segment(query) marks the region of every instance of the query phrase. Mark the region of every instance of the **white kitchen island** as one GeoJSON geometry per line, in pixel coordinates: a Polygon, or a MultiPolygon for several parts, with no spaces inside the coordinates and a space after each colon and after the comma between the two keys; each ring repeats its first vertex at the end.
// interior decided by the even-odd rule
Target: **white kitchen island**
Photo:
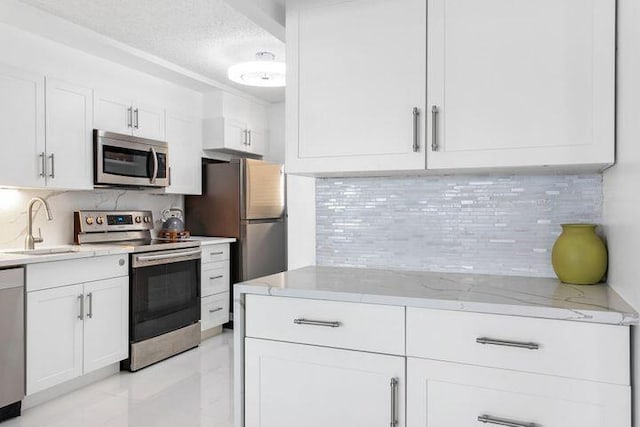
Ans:
{"type": "Polygon", "coordinates": [[[564,285],[553,279],[326,267],[308,267],[235,285],[235,390],[237,427],[350,426],[443,426],[502,425],[522,427],[627,427],[631,426],[630,327],[638,322],[638,314],[607,285],[585,286],[564,285]]]}

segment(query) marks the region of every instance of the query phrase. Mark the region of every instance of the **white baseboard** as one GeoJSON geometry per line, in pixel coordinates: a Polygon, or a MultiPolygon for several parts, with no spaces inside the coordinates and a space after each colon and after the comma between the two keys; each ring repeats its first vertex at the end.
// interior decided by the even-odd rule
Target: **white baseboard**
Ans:
{"type": "Polygon", "coordinates": [[[115,374],[121,370],[119,362],[87,374],[50,388],[27,396],[22,400],[22,409],[28,409],[71,392],[79,389],[115,374]]]}

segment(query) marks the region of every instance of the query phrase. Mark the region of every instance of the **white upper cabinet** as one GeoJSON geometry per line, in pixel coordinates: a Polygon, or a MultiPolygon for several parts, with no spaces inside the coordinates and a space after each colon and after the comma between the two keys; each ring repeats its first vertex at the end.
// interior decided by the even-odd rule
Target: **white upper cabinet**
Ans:
{"type": "Polygon", "coordinates": [[[135,102],[125,97],[121,97],[114,95],[96,92],[94,104],[94,127],[98,129],[123,134],[127,134],[144,138],[159,140],[165,140],[165,113],[164,108],[144,103],[135,102]]]}
{"type": "Polygon", "coordinates": [[[249,151],[254,154],[262,156],[266,154],[267,144],[267,135],[265,130],[259,129],[248,129],[248,141],[249,151]]]}
{"type": "Polygon", "coordinates": [[[585,165],[596,168],[612,164],[614,160],[615,4],[615,0],[544,0],[515,2],[511,0],[428,0],[428,145],[427,164],[429,169],[461,169],[470,168],[585,165]]]}
{"type": "Polygon", "coordinates": [[[421,170],[444,171],[546,167],[597,170],[614,163],[615,0],[551,0],[529,1],[493,0],[300,0],[287,8],[287,57],[288,65],[286,167],[288,173],[313,174],[421,170]]]}
{"type": "Polygon", "coordinates": [[[166,117],[166,137],[169,147],[170,181],[170,185],[166,189],[166,193],[179,194],[202,194],[202,168],[201,163],[202,151],[202,133],[201,120],[193,117],[167,112],[166,117]]]}
{"type": "Polygon", "coordinates": [[[0,113],[4,119],[0,123],[0,138],[3,149],[3,155],[0,159],[0,185],[21,187],[50,188],[76,190],[92,189],[92,90],[73,85],[35,73],[13,68],[0,63],[0,113]]]}
{"type": "Polygon", "coordinates": [[[94,97],[94,128],[122,134],[131,134],[133,123],[132,101],[129,99],[103,93],[96,91],[94,97]]]}
{"type": "Polygon", "coordinates": [[[0,185],[6,186],[37,187],[45,185],[45,118],[44,114],[45,104],[45,80],[44,75],[21,70],[2,64],[0,64],[0,123],[0,145],[2,152],[0,159],[0,185]]]}
{"type": "Polygon", "coordinates": [[[424,134],[426,69],[426,0],[383,0],[325,1],[301,2],[287,7],[287,58],[288,64],[286,161],[287,173],[322,173],[358,171],[425,170],[424,134]]]}
{"type": "Polygon", "coordinates": [[[225,92],[219,91],[205,94],[205,117],[203,127],[203,149],[236,154],[245,154],[257,156],[263,156],[267,151],[266,137],[268,130],[267,110],[265,106],[257,103],[225,92]]]}
{"type": "Polygon", "coordinates": [[[165,111],[160,107],[147,104],[138,103],[134,105],[133,112],[133,135],[144,138],[159,140],[165,140],[165,111]]]}
{"type": "Polygon", "coordinates": [[[71,85],[55,79],[46,78],[46,115],[47,187],[67,189],[93,189],[92,160],[93,153],[92,134],[92,110],[93,106],[91,89],[71,85]]]}

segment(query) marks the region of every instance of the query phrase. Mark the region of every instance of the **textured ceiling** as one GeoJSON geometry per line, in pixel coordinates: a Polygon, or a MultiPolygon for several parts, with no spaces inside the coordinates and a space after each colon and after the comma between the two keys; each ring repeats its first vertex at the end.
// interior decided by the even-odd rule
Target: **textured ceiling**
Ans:
{"type": "Polygon", "coordinates": [[[227,77],[227,68],[235,63],[253,60],[257,51],[268,51],[274,53],[278,60],[284,61],[285,47],[283,43],[221,0],[21,0],[21,1],[133,47],[152,54],[210,78],[271,102],[284,101],[284,88],[251,88],[233,83],[227,77]]]}

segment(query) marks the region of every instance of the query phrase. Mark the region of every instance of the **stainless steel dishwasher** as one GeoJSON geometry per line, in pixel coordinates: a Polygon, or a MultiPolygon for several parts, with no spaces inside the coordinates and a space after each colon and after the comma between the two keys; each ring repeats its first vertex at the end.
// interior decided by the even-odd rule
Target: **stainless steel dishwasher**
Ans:
{"type": "Polygon", "coordinates": [[[21,407],[21,402],[25,394],[25,340],[24,333],[25,329],[24,310],[24,268],[12,268],[10,269],[0,270],[0,421],[20,415],[21,407]]]}

